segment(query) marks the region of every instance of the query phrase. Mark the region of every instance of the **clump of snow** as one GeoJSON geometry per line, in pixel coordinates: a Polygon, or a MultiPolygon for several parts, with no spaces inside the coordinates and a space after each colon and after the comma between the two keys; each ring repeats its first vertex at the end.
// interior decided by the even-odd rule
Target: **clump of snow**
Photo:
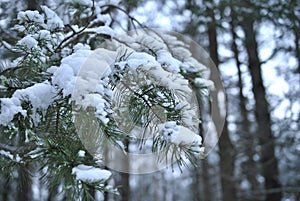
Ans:
{"type": "Polygon", "coordinates": [[[54,29],[59,29],[64,27],[64,24],[62,20],[58,17],[56,13],[46,6],[41,6],[42,11],[45,13],[45,19],[47,20],[46,25],[47,30],[52,31],[56,30],[54,29]]]}
{"type": "Polygon", "coordinates": [[[53,76],[52,79],[52,83],[58,86],[62,89],[63,95],[65,97],[71,94],[72,91],[74,87],[75,82],[75,78],[73,69],[68,65],[66,65],[62,64],[59,69],[55,71],[53,76]]]}
{"type": "Polygon", "coordinates": [[[22,159],[21,158],[18,154],[15,156],[9,152],[8,151],[0,150],[0,155],[2,155],[9,158],[13,161],[17,162],[17,163],[21,162],[22,159]]]}
{"type": "Polygon", "coordinates": [[[77,104],[81,106],[84,109],[86,109],[91,106],[95,108],[96,109],[95,113],[96,117],[100,119],[104,124],[106,124],[110,121],[109,120],[106,116],[107,116],[107,112],[105,111],[106,107],[105,106],[107,102],[100,94],[84,94],[86,95],[82,95],[82,99],[77,99],[75,100],[77,104]]]}
{"type": "Polygon", "coordinates": [[[115,31],[111,28],[107,26],[99,26],[101,27],[92,28],[88,28],[83,31],[86,32],[94,32],[98,34],[102,34],[112,36],[110,37],[114,37],[116,35],[115,31]]]}
{"type": "Polygon", "coordinates": [[[50,40],[51,39],[51,35],[50,31],[46,30],[40,30],[39,33],[38,37],[39,39],[50,40]]]}
{"type": "Polygon", "coordinates": [[[86,153],[85,151],[81,150],[79,150],[78,155],[80,157],[84,157],[86,153]]]}
{"type": "Polygon", "coordinates": [[[181,62],[173,57],[170,52],[169,52],[165,50],[160,50],[156,52],[157,57],[157,61],[161,64],[170,72],[178,73],[180,70],[181,62]]]}
{"type": "Polygon", "coordinates": [[[88,0],[68,0],[67,2],[80,5],[83,6],[91,6],[92,5],[92,1],[88,0]]]}
{"type": "Polygon", "coordinates": [[[86,183],[92,183],[104,181],[108,180],[111,176],[111,172],[107,170],[105,170],[91,166],[83,165],[85,164],[80,164],[72,169],[72,175],[73,173],[76,177],[76,179],[86,183]]]}
{"type": "Polygon", "coordinates": [[[18,20],[23,21],[30,21],[35,22],[39,24],[43,24],[44,22],[44,17],[41,15],[40,15],[38,11],[32,11],[28,10],[26,11],[22,11],[18,13],[17,18],[18,20]]]}
{"type": "Polygon", "coordinates": [[[199,87],[205,87],[209,89],[210,90],[214,90],[214,83],[210,80],[209,80],[202,78],[195,78],[194,81],[195,85],[199,87]]]}
{"type": "Polygon", "coordinates": [[[82,44],[78,44],[74,46],[75,53],[63,59],[62,58],[61,66],[57,69],[54,72],[54,74],[52,78],[52,83],[56,85],[61,89],[63,90],[63,96],[65,97],[71,94],[74,89],[74,87],[76,83],[77,75],[81,67],[92,52],[89,47],[82,44]]]}
{"type": "Polygon", "coordinates": [[[189,129],[183,126],[177,125],[178,124],[174,121],[169,121],[162,124],[161,124],[158,126],[160,133],[164,139],[173,143],[177,145],[193,145],[200,146],[202,143],[202,138],[189,129]]]}
{"type": "Polygon", "coordinates": [[[126,60],[127,63],[131,70],[135,70],[136,68],[141,67],[147,69],[151,68],[152,67],[159,66],[159,63],[154,59],[156,58],[146,53],[142,52],[138,52],[131,50],[131,51],[129,50],[130,53],[126,60]]]}
{"type": "Polygon", "coordinates": [[[73,47],[74,52],[75,51],[76,52],[80,50],[90,50],[91,49],[90,46],[89,46],[85,44],[79,43],[77,44],[73,47]]]}
{"type": "Polygon", "coordinates": [[[95,114],[97,118],[101,120],[105,124],[107,124],[109,120],[107,117],[110,103],[103,97],[109,97],[112,93],[110,88],[105,87],[107,84],[105,80],[105,72],[110,69],[110,66],[113,62],[116,56],[116,52],[111,51],[101,48],[95,51],[91,51],[89,46],[81,44],[77,44],[74,48],[74,53],[62,60],[62,64],[59,68],[53,67],[48,71],[54,72],[54,76],[52,78],[52,83],[62,90],[64,97],[69,96],[71,97],[70,101],[74,101],[74,103],[82,109],[86,109],[92,107],[96,109],[95,114]]]}
{"type": "Polygon", "coordinates": [[[7,125],[13,120],[14,116],[15,115],[19,113],[23,115],[24,116],[26,116],[26,111],[22,109],[20,100],[17,98],[15,97],[11,97],[13,98],[2,98],[0,99],[1,105],[0,122],[0,124],[5,125],[7,125]]]}
{"type": "Polygon", "coordinates": [[[20,45],[25,47],[29,50],[33,48],[37,48],[38,46],[38,41],[33,38],[32,36],[28,35],[26,36],[20,40],[18,41],[17,45],[20,45]]]}
{"type": "Polygon", "coordinates": [[[33,119],[34,123],[38,123],[40,120],[40,115],[36,112],[41,111],[44,116],[48,108],[53,102],[55,100],[56,92],[55,88],[47,81],[42,83],[38,83],[32,86],[25,89],[17,90],[13,95],[13,97],[15,97],[19,99],[19,100],[28,101],[31,103],[32,107],[32,111],[31,118],[33,119]]]}
{"type": "Polygon", "coordinates": [[[185,58],[183,63],[181,67],[181,70],[186,73],[186,72],[191,73],[202,73],[200,74],[204,77],[208,77],[207,73],[209,72],[208,68],[202,64],[197,61],[197,60],[192,57],[188,57],[190,58],[185,58]]]}
{"type": "Polygon", "coordinates": [[[1,108],[0,121],[2,125],[7,125],[13,120],[13,116],[19,113],[26,117],[26,110],[22,110],[21,103],[23,101],[27,101],[31,104],[32,108],[32,112],[31,117],[35,124],[40,122],[41,115],[37,112],[40,111],[44,116],[48,108],[53,102],[56,98],[57,93],[54,87],[47,81],[42,83],[38,83],[30,87],[20,90],[16,90],[11,98],[0,98],[1,104],[1,108]]]}

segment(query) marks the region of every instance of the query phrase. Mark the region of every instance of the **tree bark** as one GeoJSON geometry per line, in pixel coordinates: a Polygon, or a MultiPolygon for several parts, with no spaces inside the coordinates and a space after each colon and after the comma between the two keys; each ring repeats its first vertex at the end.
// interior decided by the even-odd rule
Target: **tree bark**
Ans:
{"type": "Polygon", "coordinates": [[[293,30],[295,37],[295,52],[298,64],[298,69],[295,71],[298,73],[300,73],[300,46],[299,48],[300,44],[300,35],[299,30],[300,32],[300,28],[295,27],[293,30]]]}
{"type": "MultiPolygon", "coordinates": [[[[201,168],[202,166],[202,179],[203,183],[202,200],[205,201],[210,201],[212,200],[211,191],[210,179],[209,170],[209,165],[207,160],[202,160],[201,163],[202,163],[201,168]]],[[[201,197],[199,194],[199,198],[201,197]]],[[[199,193],[200,195],[200,192],[199,193]]]]}
{"type": "MultiPolygon", "coordinates": [[[[234,154],[234,148],[232,144],[229,136],[229,132],[227,126],[227,120],[225,120],[224,128],[220,137],[219,142],[220,167],[221,175],[222,196],[224,201],[233,201],[237,200],[236,193],[234,177],[234,161],[235,163],[234,154]]],[[[208,15],[211,19],[211,21],[208,25],[208,29],[209,47],[210,56],[217,67],[218,67],[219,63],[218,50],[217,33],[216,26],[214,11],[212,9],[208,9],[208,15]]]]}
{"type": "MultiPolygon", "coordinates": [[[[271,128],[271,120],[266,97],[266,93],[262,78],[261,66],[258,54],[258,47],[256,38],[256,34],[254,30],[254,20],[250,16],[246,16],[241,24],[245,34],[245,46],[247,51],[248,57],[248,62],[250,73],[252,78],[253,92],[255,100],[255,111],[256,119],[258,126],[258,132],[257,130],[258,137],[261,147],[261,157],[262,173],[265,179],[265,188],[268,190],[282,188],[279,179],[278,162],[275,156],[275,140],[271,128]]],[[[266,195],[266,201],[281,201],[282,197],[282,192],[274,192],[266,195]]]]}
{"type": "Polygon", "coordinates": [[[10,191],[9,175],[7,172],[5,175],[4,173],[3,180],[4,180],[3,183],[2,196],[2,200],[4,201],[8,200],[10,191]]]}
{"type": "MultiPolygon", "coordinates": [[[[239,52],[238,47],[236,42],[237,38],[237,33],[236,35],[235,29],[237,25],[237,20],[236,22],[237,17],[235,12],[231,6],[230,21],[230,29],[232,37],[232,49],[238,72],[238,85],[239,91],[240,109],[242,120],[242,131],[244,135],[243,136],[245,140],[245,151],[244,149],[245,154],[248,158],[248,160],[245,165],[246,166],[245,171],[246,177],[249,182],[250,182],[251,186],[251,191],[254,192],[258,192],[259,188],[259,184],[256,178],[257,176],[257,168],[255,162],[253,158],[254,154],[253,145],[254,140],[255,141],[256,137],[251,134],[250,131],[250,123],[248,119],[248,111],[246,108],[246,98],[243,94],[243,88],[244,88],[241,69],[241,63],[239,59],[239,52]]],[[[250,197],[251,201],[255,201],[260,199],[252,193],[251,194],[252,196],[250,197]]]]}
{"type": "MultiPolygon", "coordinates": [[[[121,179],[121,187],[120,189],[121,201],[126,201],[130,200],[130,177],[129,173],[120,173],[121,179]]],[[[125,159],[122,161],[123,165],[127,167],[126,169],[129,170],[130,166],[129,161],[125,159]]],[[[129,142],[126,138],[124,145],[126,146],[125,151],[128,152],[129,144],[129,142]]]]}
{"type": "MultiPolygon", "coordinates": [[[[17,196],[18,201],[31,201],[32,199],[32,185],[31,176],[29,172],[30,168],[29,164],[25,162],[25,164],[20,165],[18,168],[18,183],[19,181],[17,196]]],[[[19,126],[18,124],[19,130],[19,147],[24,148],[26,145],[25,140],[26,142],[26,136],[24,128],[21,122],[21,120],[19,120],[19,126]]]]}
{"type": "Polygon", "coordinates": [[[37,10],[38,5],[38,1],[36,0],[27,0],[27,9],[30,10],[37,10]]]}

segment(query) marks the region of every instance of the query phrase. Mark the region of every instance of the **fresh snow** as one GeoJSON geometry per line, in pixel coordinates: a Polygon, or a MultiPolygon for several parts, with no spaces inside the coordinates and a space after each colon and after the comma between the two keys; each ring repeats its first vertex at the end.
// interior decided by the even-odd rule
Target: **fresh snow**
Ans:
{"type": "Polygon", "coordinates": [[[23,115],[24,116],[26,116],[26,111],[22,109],[20,100],[17,98],[15,97],[11,97],[13,98],[2,98],[0,99],[1,105],[0,123],[0,124],[5,125],[7,125],[13,120],[14,116],[15,115],[19,113],[23,115]]]}
{"type": "Polygon", "coordinates": [[[27,101],[31,104],[32,108],[32,112],[31,117],[35,124],[40,122],[40,114],[38,114],[38,110],[44,116],[48,108],[53,102],[57,93],[54,87],[47,81],[42,83],[38,83],[30,87],[20,90],[16,90],[11,98],[0,98],[1,104],[1,108],[0,121],[2,125],[8,125],[13,119],[14,115],[19,113],[24,116],[28,115],[26,111],[22,109],[21,104],[22,101],[27,101]]]}
{"type": "Polygon", "coordinates": [[[214,90],[214,83],[210,80],[209,80],[202,78],[196,78],[195,77],[194,82],[196,85],[197,86],[202,87],[206,87],[210,90],[214,90]]]}
{"type": "Polygon", "coordinates": [[[146,68],[144,69],[149,69],[153,67],[158,66],[159,64],[154,57],[146,53],[142,52],[137,52],[129,49],[130,54],[126,60],[126,61],[129,66],[131,70],[134,70],[138,68],[139,67],[146,68]]]}
{"type": "Polygon", "coordinates": [[[51,35],[50,31],[46,30],[40,30],[38,36],[39,39],[50,40],[51,40],[51,35]]]}
{"type": "Polygon", "coordinates": [[[177,125],[175,121],[169,121],[162,124],[160,124],[159,127],[160,132],[163,138],[177,145],[193,145],[200,146],[202,143],[202,137],[196,134],[188,128],[187,128],[183,126],[177,125]]]}
{"type": "Polygon", "coordinates": [[[31,103],[32,107],[32,111],[31,118],[32,118],[34,123],[39,123],[40,121],[40,115],[36,112],[41,111],[43,115],[45,115],[48,108],[53,102],[57,93],[55,88],[47,81],[42,83],[38,83],[32,86],[25,89],[17,90],[12,96],[17,98],[21,101],[28,101],[31,103]]]}
{"type": "Polygon", "coordinates": [[[78,4],[82,6],[92,6],[92,1],[88,0],[67,0],[68,3],[78,4]]]}
{"type": "Polygon", "coordinates": [[[99,26],[101,27],[92,28],[88,28],[83,31],[86,32],[94,32],[98,34],[102,34],[112,36],[110,37],[114,37],[116,35],[115,31],[111,28],[107,26],[99,26]]]}
{"type": "Polygon", "coordinates": [[[63,28],[64,26],[64,24],[62,20],[58,17],[56,13],[46,6],[41,6],[41,8],[45,14],[45,16],[47,21],[46,26],[47,30],[52,31],[54,31],[56,29],[63,28]]]}
{"type": "Polygon", "coordinates": [[[107,170],[105,170],[91,166],[83,165],[85,164],[80,164],[72,169],[72,175],[73,173],[76,177],[76,179],[87,183],[91,183],[103,181],[108,180],[111,176],[111,172],[107,170]]]}
{"type": "Polygon", "coordinates": [[[62,89],[64,97],[71,95],[71,101],[74,101],[76,105],[80,106],[82,109],[86,109],[89,107],[94,107],[96,110],[95,115],[105,124],[107,124],[109,120],[107,117],[107,111],[109,103],[104,99],[104,95],[109,97],[112,93],[110,89],[104,87],[105,85],[105,78],[106,72],[110,70],[110,66],[114,61],[116,56],[115,52],[100,48],[95,51],[91,51],[90,47],[82,44],[79,44],[74,47],[75,52],[62,60],[62,65],[58,68],[52,66],[49,70],[50,72],[54,72],[54,76],[52,78],[52,83],[56,85],[60,89],[62,89]]]}
{"type": "Polygon", "coordinates": [[[37,11],[32,11],[28,10],[26,11],[22,11],[18,13],[17,18],[18,20],[23,21],[30,21],[34,22],[38,24],[44,24],[44,17],[37,11]]]}
{"type": "Polygon", "coordinates": [[[156,52],[157,57],[157,61],[165,67],[169,72],[178,73],[180,71],[180,67],[182,62],[181,62],[173,57],[168,51],[164,50],[160,50],[156,52]]]}
{"type": "Polygon", "coordinates": [[[0,155],[1,155],[5,156],[18,163],[21,162],[22,159],[21,158],[18,154],[15,156],[9,152],[8,151],[0,150],[0,155]]]}
{"type": "Polygon", "coordinates": [[[79,150],[78,155],[80,157],[84,157],[86,153],[85,151],[81,150],[79,150]]]}
{"type": "Polygon", "coordinates": [[[33,38],[32,36],[28,35],[26,36],[19,41],[18,42],[17,44],[23,46],[24,46],[29,50],[33,48],[37,48],[38,46],[38,41],[33,38]]]}

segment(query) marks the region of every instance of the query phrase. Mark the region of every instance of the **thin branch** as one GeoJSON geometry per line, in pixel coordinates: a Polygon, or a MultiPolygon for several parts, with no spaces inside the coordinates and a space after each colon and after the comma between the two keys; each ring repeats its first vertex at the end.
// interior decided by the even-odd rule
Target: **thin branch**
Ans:
{"type": "Polygon", "coordinates": [[[87,27],[82,28],[81,30],[77,32],[73,29],[72,28],[73,34],[63,39],[54,51],[55,52],[56,52],[60,49],[61,49],[64,43],[75,36],[78,35],[84,31],[87,27]]]}
{"type": "Polygon", "coordinates": [[[144,28],[148,28],[146,26],[140,23],[137,19],[133,17],[124,9],[118,6],[111,4],[106,4],[108,5],[104,5],[99,8],[107,8],[108,10],[112,9],[116,9],[121,11],[128,16],[128,18],[132,21],[133,26],[135,27],[134,23],[133,22],[135,22],[140,26],[144,28]]]}
{"type": "MultiPolygon", "coordinates": [[[[127,84],[121,80],[120,82],[126,87],[137,96],[143,100],[147,106],[151,109],[152,107],[150,103],[149,104],[148,100],[146,100],[143,96],[132,89],[127,84]]],[[[153,113],[161,122],[164,122],[162,118],[157,114],[156,113],[153,109],[152,111],[153,113]]]]}

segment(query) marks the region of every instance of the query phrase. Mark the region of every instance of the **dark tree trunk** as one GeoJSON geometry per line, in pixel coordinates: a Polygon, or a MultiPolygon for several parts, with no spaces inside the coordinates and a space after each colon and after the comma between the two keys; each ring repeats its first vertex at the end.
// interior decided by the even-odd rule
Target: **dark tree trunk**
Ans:
{"type": "MultiPolygon", "coordinates": [[[[234,148],[232,144],[229,136],[229,132],[227,126],[227,120],[225,120],[224,128],[221,135],[219,141],[220,161],[221,181],[223,201],[233,201],[237,200],[236,195],[234,171],[234,161],[235,163],[234,154],[234,148]]],[[[219,63],[218,51],[217,34],[215,19],[214,11],[211,9],[208,10],[208,15],[211,19],[211,24],[210,22],[208,26],[209,48],[210,56],[217,67],[218,67],[219,63]]]]}
{"type": "Polygon", "coordinates": [[[19,183],[17,195],[17,200],[20,201],[31,201],[32,199],[32,198],[31,179],[29,174],[26,169],[29,167],[27,166],[23,166],[25,167],[20,167],[19,171],[18,172],[18,177],[19,175],[18,181],[19,183]],[[23,168],[25,169],[20,169],[23,168]]]}
{"type": "MultiPolygon", "coordinates": [[[[281,188],[281,185],[279,179],[278,162],[275,156],[275,150],[274,137],[271,128],[271,122],[266,95],[265,88],[263,84],[261,69],[261,66],[258,54],[258,47],[256,38],[256,34],[254,30],[254,20],[249,16],[247,16],[242,23],[242,27],[245,33],[245,46],[247,50],[248,56],[248,63],[250,72],[252,79],[253,90],[255,101],[255,112],[256,118],[258,125],[258,132],[257,130],[258,137],[261,147],[261,157],[262,173],[265,179],[265,186],[266,190],[277,189],[277,190],[281,188]]],[[[277,192],[267,193],[265,201],[281,201],[282,195],[281,191],[277,192]]]]}
{"type": "Polygon", "coordinates": [[[297,60],[298,64],[298,68],[296,69],[296,73],[300,73],[300,20],[295,8],[296,7],[297,7],[298,2],[296,1],[292,1],[288,6],[290,10],[290,11],[287,17],[288,17],[291,22],[292,28],[293,33],[295,38],[294,37],[295,52],[295,56],[297,60]]]}
{"type": "MultiPolygon", "coordinates": [[[[121,187],[120,189],[121,201],[126,201],[130,200],[130,177],[129,173],[120,173],[121,179],[121,187]]],[[[124,166],[124,167],[128,167],[125,169],[129,170],[130,166],[129,161],[125,159],[122,162],[124,166]]],[[[128,152],[129,142],[130,141],[126,140],[125,141],[124,145],[126,146],[125,151],[128,152]]]]}
{"type": "Polygon", "coordinates": [[[47,193],[49,193],[48,196],[47,201],[54,201],[54,200],[56,193],[54,190],[51,190],[47,193]]]}
{"type": "MultiPolygon", "coordinates": [[[[30,172],[29,173],[30,168],[29,164],[25,163],[26,164],[20,164],[20,166],[18,168],[18,188],[17,197],[18,201],[31,201],[32,199],[32,188],[31,184],[32,184],[30,172]]],[[[24,127],[21,122],[21,120],[19,120],[19,147],[23,149],[25,149],[26,145],[25,140],[26,140],[26,136],[25,132],[24,127]]]]}
{"type": "Polygon", "coordinates": [[[130,193],[129,189],[130,191],[129,175],[128,173],[120,173],[121,177],[121,186],[120,191],[121,201],[128,201],[130,197],[130,193]]]}
{"type": "Polygon", "coordinates": [[[37,10],[38,5],[38,1],[36,0],[27,0],[27,9],[30,10],[37,10]]]}
{"type": "MultiPolygon", "coordinates": [[[[244,89],[241,68],[240,70],[241,63],[239,59],[239,52],[238,47],[236,42],[237,38],[237,33],[236,35],[235,29],[237,25],[237,20],[236,22],[237,17],[232,7],[231,10],[231,14],[230,29],[232,37],[232,50],[234,54],[234,58],[237,66],[238,74],[238,85],[239,91],[240,109],[242,120],[242,128],[243,136],[245,140],[245,148],[244,152],[248,158],[248,160],[245,165],[246,167],[245,172],[247,179],[250,183],[252,192],[258,192],[259,188],[259,184],[256,178],[257,176],[257,168],[254,160],[253,157],[254,156],[253,143],[256,139],[256,137],[250,133],[250,126],[249,128],[250,123],[248,119],[248,111],[246,108],[246,99],[244,95],[243,94],[243,87],[244,89]]],[[[250,192],[251,196],[247,198],[251,199],[251,201],[255,201],[260,199],[254,194],[250,192]]]]}
{"type": "Polygon", "coordinates": [[[300,44],[300,28],[296,28],[296,26],[293,31],[294,31],[295,39],[295,52],[298,64],[298,68],[296,72],[299,73],[300,73],[300,46],[299,48],[300,44]]]}
{"type": "MultiPolygon", "coordinates": [[[[209,170],[209,165],[207,160],[202,160],[201,163],[202,163],[201,168],[202,166],[202,175],[203,189],[201,197],[199,194],[199,198],[202,197],[202,200],[205,201],[210,201],[212,200],[211,191],[210,179],[209,170]]],[[[200,192],[199,193],[200,195],[200,192]]]]}
{"type": "Polygon", "coordinates": [[[8,200],[9,195],[10,191],[9,176],[10,175],[6,173],[3,178],[4,179],[3,183],[2,194],[2,200],[4,201],[8,200]]]}

